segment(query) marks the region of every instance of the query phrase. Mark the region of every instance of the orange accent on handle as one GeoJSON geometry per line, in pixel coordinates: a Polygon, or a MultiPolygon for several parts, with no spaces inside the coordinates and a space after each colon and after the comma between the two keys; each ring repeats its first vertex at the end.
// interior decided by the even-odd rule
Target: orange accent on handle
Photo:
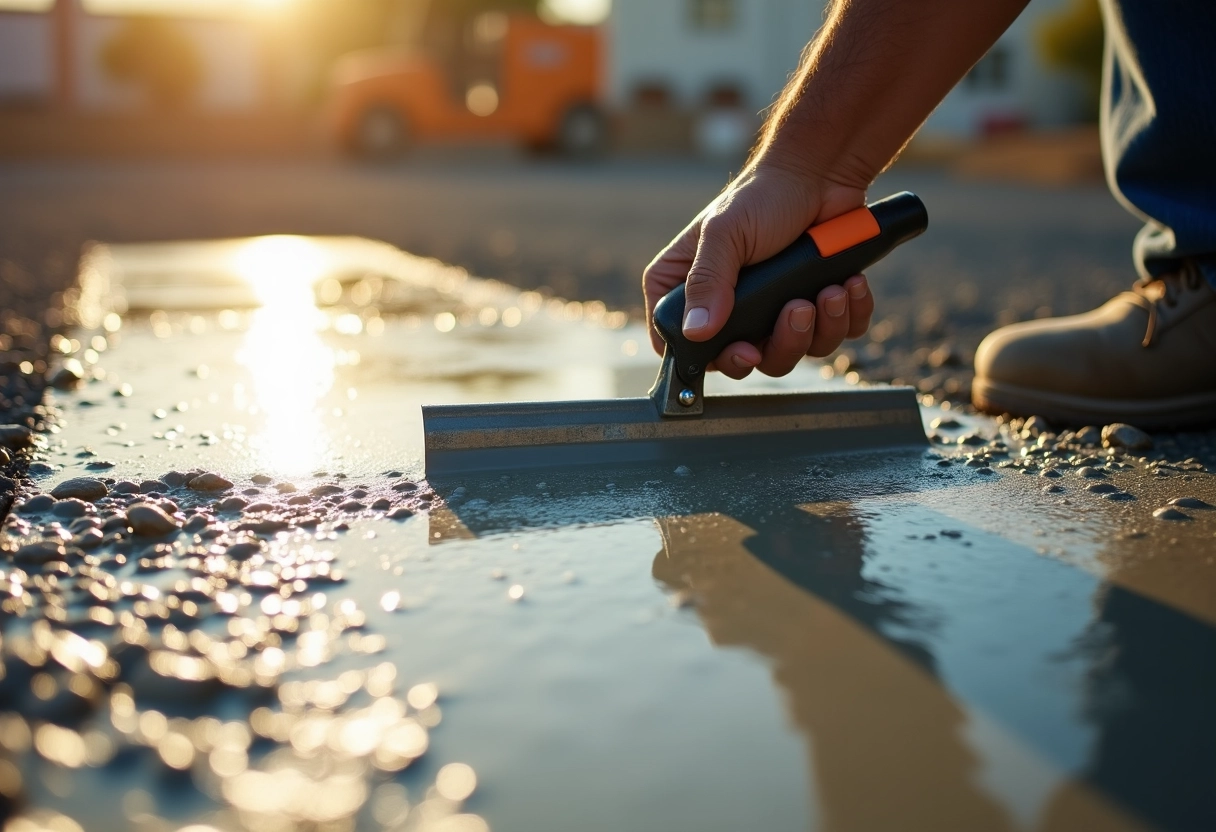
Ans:
{"type": "Polygon", "coordinates": [[[807,232],[814,241],[821,257],[826,258],[832,256],[877,236],[882,232],[879,225],[871,211],[866,207],[861,207],[820,224],[812,227],[807,232]]]}

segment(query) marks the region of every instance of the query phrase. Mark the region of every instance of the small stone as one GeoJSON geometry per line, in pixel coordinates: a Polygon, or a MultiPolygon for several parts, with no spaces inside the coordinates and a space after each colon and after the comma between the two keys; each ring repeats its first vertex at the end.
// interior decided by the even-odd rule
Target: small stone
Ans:
{"type": "Polygon", "coordinates": [[[343,493],[343,488],[330,484],[322,484],[313,488],[308,492],[314,497],[324,497],[343,493]]]}
{"type": "Polygon", "coordinates": [[[1183,496],[1169,500],[1169,505],[1183,508],[1200,509],[1212,509],[1212,505],[1198,498],[1189,496],[1183,496]]]}
{"type": "Polygon", "coordinates": [[[979,468],[975,469],[975,473],[982,475],[994,475],[994,470],[988,466],[984,466],[979,468]]]}
{"type": "Polygon", "coordinates": [[[12,457],[10,453],[7,449],[0,447],[0,466],[6,466],[12,461],[12,457]]]}
{"type": "Polygon", "coordinates": [[[126,521],[135,535],[151,537],[161,536],[177,530],[179,525],[158,506],[146,503],[138,503],[128,508],[126,514],[126,521]]]}
{"type": "Polygon", "coordinates": [[[23,514],[33,514],[42,513],[50,510],[55,505],[55,500],[51,495],[45,494],[40,494],[28,499],[17,508],[18,513],[23,514]]]}
{"type": "Polygon", "coordinates": [[[89,477],[80,477],[67,480],[59,484],[51,491],[51,495],[60,500],[75,498],[83,500],[97,500],[107,495],[109,489],[101,480],[89,477]]]}
{"type": "Polygon", "coordinates": [[[356,500],[348,500],[340,504],[339,508],[343,511],[350,512],[356,512],[364,510],[367,507],[362,503],[356,500]]]}
{"type": "Polygon", "coordinates": [[[135,494],[140,492],[140,485],[132,481],[124,480],[116,483],[111,489],[114,494],[135,494]]]}
{"type": "Polygon", "coordinates": [[[251,477],[252,482],[257,485],[268,485],[273,481],[272,477],[264,474],[256,474],[251,477]]]}
{"type": "Polygon", "coordinates": [[[14,560],[19,563],[32,564],[39,564],[61,559],[66,556],[66,550],[62,544],[54,540],[45,540],[25,544],[18,549],[14,555],[14,560]]]}
{"type": "Polygon", "coordinates": [[[33,433],[29,428],[14,424],[0,425],[0,446],[13,450],[25,449],[33,444],[33,433]]]}
{"type": "Polygon", "coordinates": [[[1086,491],[1097,494],[1110,494],[1118,492],[1120,489],[1112,483],[1106,482],[1097,482],[1086,487],[1086,491]]]}
{"type": "Polygon", "coordinates": [[[1188,520],[1191,518],[1184,513],[1172,507],[1163,507],[1153,511],[1153,516],[1158,519],[1167,520],[1188,520]]]}
{"type": "Polygon", "coordinates": [[[1088,466],[1077,469],[1077,476],[1082,478],[1091,479],[1101,479],[1105,478],[1105,474],[1101,470],[1088,466]]]}
{"type": "Polygon", "coordinates": [[[680,465],[675,468],[674,472],[677,476],[686,477],[691,476],[692,472],[690,468],[684,465],[680,465]]]}
{"type": "Polygon", "coordinates": [[[1077,431],[1074,435],[1074,441],[1078,444],[1086,446],[1096,446],[1100,444],[1102,440],[1102,436],[1101,432],[1097,427],[1091,426],[1086,426],[1077,431]]]}
{"type": "Polygon", "coordinates": [[[59,500],[52,508],[52,513],[57,516],[67,518],[78,518],[83,517],[90,511],[91,505],[76,498],[68,498],[70,499],[59,500]]]}
{"type": "Polygon", "coordinates": [[[83,375],[78,361],[73,361],[62,366],[50,377],[49,384],[54,388],[60,390],[73,390],[80,386],[83,380],[83,375]]]}
{"type": "Polygon", "coordinates": [[[1103,495],[1103,499],[1111,501],[1132,501],[1136,499],[1133,495],[1123,491],[1116,491],[1103,495]]]}
{"type": "Polygon", "coordinates": [[[87,529],[94,528],[100,528],[101,522],[97,517],[91,516],[83,516],[75,519],[69,524],[68,528],[71,533],[77,534],[87,529]]]}
{"type": "Polygon", "coordinates": [[[74,536],[71,541],[72,545],[83,550],[90,550],[100,545],[104,539],[104,534],[98,529],[94,528],[90,528],[82,531],[74,536]]]}
{"type": "Polygon", "coordinates": [[[243,560],[261,552],[265,546],[261,541],[251,540],[245,540],[232,544],[226,549],[225,554],[229,557],[236,560],[243,560]]]}
{"type": "Polygon", "coordinates": [[[295,494],[286,501],[288,505],[294,506],[307,505],[312,502],[313,498],[306,494],[295,494]]]}
{"type": "Polygon", "coordinates": [[[1033,414],[1023,425],[1022,432],[1024,436],[1037,436],[1043,433],[1051,432],[1051,428],[1047,421],[1041,417],[1033,414]]]}
{"type": "Polygon", "coordinates": [[[175,471],[170,471],[160,478],[171,487],[176,488],[186,484],[190,478],[188,475],[175,471]]]}
{"type": "Polygon", "coordinates": [[[192,490],[197,491],[211,492],[228,490],[234,486],[232,482],[217,474],[209,472],[206,472],[194,477],[187,482],[187,487],[192,490]]]}
{"type": "Polygon", "coordinates": [[[206,528],[211,519],[208,515],[202,514],[195,514],[186,521],[183,525],[183,530],[191,534],[199,532],[206,528]]]}
{"type": "Polygon", "coordinates": [[[981,446],[987,444],[987,440],[982,435],[971,433],[961,437],[957,440],[957,444],[965,446],[981,446]]]}
{"type": "Polygon", "coordinates": [[[384,511],[389,509],[393,505],[390,499],[381,497],[371,503],[370,508],[379,511],[384,511]]]}
{"type": "Polygon", "coordinates": [[[160,480],[143,480],[139,486],[139,491],[144,494],[155,493],[163,493],[170,490],[170,486],[166,483],[160,480]]]}
{"type": "MultiPolygon", "coordinates": [[[[35,477],[39,477],[48,475],[54,473],[58,468],[45,462],[40,461],[30,462],[28,470],[29,475],[35,477]]],[[[11,461],[11,456],[0,447],[0,449],[11,461]]]]}
{"type": "Polygon", "coordinates": [[[1060,485],[1054,483],[1045,486],[1041,489],[1045,493],[1054,494],[1063,492],[1065,489],[1060,485]]]}
{"type": "Polygon", "coordinates": [[[221,512],[238,512],[245,508],[249,502],[241,497],[235,496],[230,496],[221,501],[218,507],[221,512]]]}
{"type": "Polygon", "coordinates": [[[404,506],[399,506],[389,511],[386,517],[393,520],[402,520],[413,516],[415,512],[404,506]]]}
{"type": "Polygon", "coordinates": [[[106,470],[115,467],[116,463],[111,460],[91,460],[85,467],[89,470],[106,470]]]}
{"type": "Polygon", "coordinates": [[[1102,438],[1102,443],[1105,447],[1122,448],[1127,450],[1138,451],[1150,449],[1153,445],[1153,440],[1147,433],[1131,425],[1120,423],[1114,423],[1104,427],[1101,434],[1102,438]]]}
{"type": "Polygon", "coordinates": [[[410,492],[417,490],[417,484],[411,481],[406,480],[401,482],[396,483],[392,486],[392,490],[399,493],[410,492]]]}
{"type": "Polygon", "coordinates": [[[1055,468],[1045,468],[1040,471],[1038,475],[1043,478],[1057,478],[1063,475],[1055,468]]]}
{"type": "Polygon", "coordinates": [[[957,429],[962,427],[962,423],[950,416],[934,418],[930,423],[930,427],[934,429],[957,429]]]}
{"type": "Polygon", "coordinates": [[[274,487],[277,492],[281,494],[294,493],[298,490],[296,486],[289,482],[282,482],[276,484],[274,487]]]}

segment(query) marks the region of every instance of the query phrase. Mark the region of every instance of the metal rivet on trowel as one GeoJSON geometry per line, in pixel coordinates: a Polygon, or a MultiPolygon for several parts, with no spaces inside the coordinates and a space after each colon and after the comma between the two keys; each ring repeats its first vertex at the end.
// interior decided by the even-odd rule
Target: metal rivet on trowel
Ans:
{"type": "Polygon", "coordinates": [[[691,388],[685,388],[680,391],[677,398],[680,405],[687,407],[691,407],[697,401],[697,395],[691,388]]]}

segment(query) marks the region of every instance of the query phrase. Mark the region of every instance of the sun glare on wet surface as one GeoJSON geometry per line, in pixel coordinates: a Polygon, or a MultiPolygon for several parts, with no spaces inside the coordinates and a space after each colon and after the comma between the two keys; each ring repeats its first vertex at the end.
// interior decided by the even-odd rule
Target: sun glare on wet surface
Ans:
{"type": "Polygon", "coordinates": [[[313,285],[324,275],[326,267],[325,250],[305,237],[276,236],[253,239],[234,254],[234,271],[248,281],[261,305],[254,313],[237,360],[252,374],[252,399],[264,419],[261,435],[253,437],[253,445],[269,469],[285,474],[303,473],[315,469],[326,447],[318,403],[334,384],[335,352],[323,343],[319,333],[326,325],[325,315],[316,307],[313,285]]]}

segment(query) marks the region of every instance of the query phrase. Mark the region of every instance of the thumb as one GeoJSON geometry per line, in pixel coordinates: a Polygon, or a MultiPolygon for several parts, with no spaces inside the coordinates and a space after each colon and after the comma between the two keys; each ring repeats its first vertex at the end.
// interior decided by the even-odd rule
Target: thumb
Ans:
{"type": "Polygon", "coordinates": [[[733,308],[736,280],[743,261],[741,241],[737,240],[738,225],[718,217],[703,221],[695,255],[686,282],[686,297],[683,333],[691,341],[705,341],[719,332],[725,324],[733,308]]]}

